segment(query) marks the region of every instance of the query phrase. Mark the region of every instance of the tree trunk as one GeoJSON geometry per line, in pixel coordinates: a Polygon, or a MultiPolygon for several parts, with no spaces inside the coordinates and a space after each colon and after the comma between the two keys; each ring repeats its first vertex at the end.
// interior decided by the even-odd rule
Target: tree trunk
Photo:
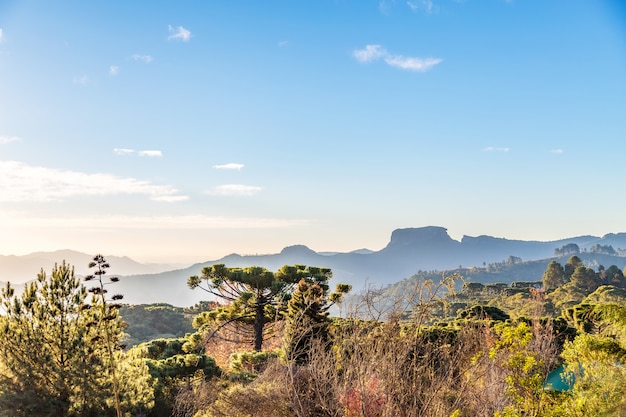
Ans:
{"type": "Polygon", "coordinates": [[[263,300],[258,300],[255,307],[256,313],[255,311],[254,334],[254,350],[258,352],[262,350],[263,337],[263,333],[265,322],[264,308],[264,304],[263,300]]]}

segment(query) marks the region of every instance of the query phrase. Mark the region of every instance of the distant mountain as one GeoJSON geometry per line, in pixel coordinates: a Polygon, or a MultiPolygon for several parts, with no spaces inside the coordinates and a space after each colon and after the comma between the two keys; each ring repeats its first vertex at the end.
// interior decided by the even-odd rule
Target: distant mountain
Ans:
{"type": "MultiPolygon", "coordinates": [[[[90,273],[88,266],[94,255],[87,254],[71,250],[59,250],[50,252],[37,252],[26,255],[18,256],[8,256],[0,255],[0,281],[8,281],[14,283],[23,283],[27,281],[35,279],[42,268],[48,273],[50,272],[55,263],[59,263],[64,260],[75,267],[76,274],[81,275],[86,275],[90,273]]],[[[127,257],[111,256],[105,256],[111,267],[108,274],[121,275],[128,275],[158,273],[163,271],[172,270],[181,266],[174,264],[145,264],[139,263],[127,257]]]]}
{"type": "MultiPolygon", "coordinates": [[[[544,260],[546,265],[554,256],[554,250],[571,243],[578,245],[582,251],[596,245],[611,245],[614,249],[626,248],[626,233],[610,234],[603,237],[582,236],[547,242],[511,240],[486,236],[471,237],[465,236],[459,241],[452,239],[444,227],[429,227],[400,229],[393,231],[388,245],[379,251],[359,250],[347,253],[316,252],[303,245],[288,246],[278,254],[244,256],[232,254],[218,260],[202,262],[186,268],[157,273],[152,272],[124,273],[120,272],[131,260],[124,258],[106,257],[112,267],[109,273],[123,275],[116,291],[125,294],[124,302],[135,304],[165,302],[178,306],[189,306],[211,297],[199,289],[192,291],[186,287],[187,278],[192,275],[199,275],[202,267],[220,263],[232,267],[261,266],[274,271],[286,264],[301,264],[328,267],[333,270],[334,277],[331,283],[350,283],[356,291],[371,285],[379,287],[398,282],[421,271],[450,270],[462,267],[480,267],[487,264],[505,261],[510,257],[520,258],[525,261],[544,260]]],[[[622,269],[626,265],[626,257],[611,257],[609,265],[614,264],[622,269]]],[[[3,265],[4,259],[0,256],[0,281],[15,281],[6,275],[3,265]]],[[[51,268],[40,263],[36,266],[29,264],[29,274],[32,278],[42,265],[46,271],[51,268]]],[[[67,258],[56,252],[56,261],[67,258]]],[[[91,257],[86,255],[85,267],[91,257]]],[[[541,261],[536,270],[543,268],[541,261]]],[[[23,272],[14,276],[26,276],[23,272]]],[[[536,280],[535,275],[527,280],[536,280]]]]}

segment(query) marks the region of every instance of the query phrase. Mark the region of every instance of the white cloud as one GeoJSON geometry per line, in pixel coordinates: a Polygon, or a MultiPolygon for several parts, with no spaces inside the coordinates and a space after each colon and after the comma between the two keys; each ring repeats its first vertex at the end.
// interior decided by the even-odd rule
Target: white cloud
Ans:
{"type": "Polygon", "coordinates": [[[140,61],[145,63],[149,63],[153,61],[153,57],[149,55],[133,54],[130,58],[136,61],[140,61]]]}
{"type": "Polygon", "coordinates": [[[156,201],[164,201],[169,202],[187,200],[187,196],[180,195],[177,189],[168,185],[156,185],[149,182],[131,178],[123,178],[108,174],[98,173],[94,174],[43,167],[32,166],[16,161],[0,161],[0,187],[3,191],[0,195],[0,202],[12,202],[33,201],[37,202],[54,201],[62,201],[74,197],[120,195],[145,195],[156,201]]]}
{"type": "Polygon", "coordinates": [[[113,151],[115,154],[123,156],[127,155],[136,154],[142,157],[162,157],[163,155],[162,151],[158,150],[151,150],[135,151],[134,149],[124,148],[114,148],[113,151]]]}
{"type": "Polygon", "coordinates": [[[355,50],[352,55],[360,62],[369,62],[378,59],[387,55],[387,51],[379,45],[366,45],[365,49],[355,50]]]}
{"type": "Polygon", "coordinates": [[[287,46],[289,42],[287,41],[280,41],[279,43],[278,41],[278,46],[282,48],[282,47],[286,47],[287,46]]]}
{"type": "Polygon", "coordinates": [[[231,196],[251,196],[258,193],[258,192],[262,191],[262,188],[257,186],[252,186],[237,184],[228,184],[215,187],[214,191],[210,191],[207,193],[212,195],[231,196]]]}
{"type": "Polygon", "coordinates": [[[4,136],[0,136],[0,145],[3,144],[7,144],[13,142],[20,141],[21,139],[21,138],[14,136],[10,137],[4,136]]]}
{"type": "Polygon", "coordinates": [[[564,154],[564,150],[559,148],[557,149],[552,149],[550,152],[554,154],[564,154]]]}
{"type": "Polygon", "coordinates": [[[411,71],[424,72],[443,61],[439,58],[426,58],[406,57],[398,55],[391,55],[381,45],[366,45],[365,49],[358,49],[353,52],[353,56],[360,62],[371,62],[382,58],[389,65],[393,67],[411,71]]]}
{"type": "Polygon", "coordinates": [[[387,56],[384,61],[390,66],[406,70],[413,71],[424,72],[428,70],[434,66],[442,62],[442,59],[436,58],[415,58],[399,56],[387,56]]]}
{"type": "Polygon", "coordinates": [[[241,170],[244,166],[243,164],[235,163],[229,163],[225,164],[219,165],[214,165],[213,167],[214,169],[225,170],[241,170]]]}
{"type": "Polygon", "coordinates": [[[4,41],[3,40],[3,35],[4,37],[3,33],[3,30],[4,29],[0,28],[0,42],[4,41]]]}
{"type": "Polygon", "coordinates": [[[157,150],[145,150],[143,151],[139,151],[138,154],[139,156],[156,157],[162,157],[163,155],[161,151],[157,150]]]}
{"type": "Polygon", "coordinates": [[[133,149],[123,148],[114,148],[113,151],[115,154],[120,155],[129,155],[134,153],[135,152],[133,149]]]}
{"type": "Polygon", "coordinates": [[[170,25],[168,28],[170,35],[168,36],[168,40],[180,40],[184,42],[186,42],[190,40],[191,36],[191,32],[183,27],[184,26],[179,26],[175,28],[170,25]]]}
{"type": "Polygon", "coordinates": [[[509,152],[510,149],[507,147],[498,147],[488,146],[483,149],[483,151],[488,152],[509,152]]]}
{"type": "Polygon", "coordinates": [[[113,76],[119,75],[118,74],[120,70],[119,66],[111,65],[109,68],[109,73],[112,77],[113,76]]]}

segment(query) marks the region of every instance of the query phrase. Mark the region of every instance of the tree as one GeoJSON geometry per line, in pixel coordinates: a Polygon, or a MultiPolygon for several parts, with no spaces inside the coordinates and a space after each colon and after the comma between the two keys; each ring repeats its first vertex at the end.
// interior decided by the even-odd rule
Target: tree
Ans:
{"type": "Polygon", "coordinates": [[[201,383],[208,380],[212,377],[219,375],[221,371],[216,365],[214,360],[193,347],[188,338],[174,338],[166,339],[162,338],[142,343],[129,350],[129,356],[146,364],[154,381],[155,412],[151,413],[155,416],[171,416],[175,399],[182,386],[189,386],[192,382],[201,383]]]}
{"type": "MultiPolygon", "coordinates": [[[[120,352],[116,352],[116,372],[122,382],[119,387],[124,393],[117,403],[111,390],[112,382],[110,368],[111,361],[103,341],[106,337],[104,332],[102,310],[110,316],[113,312],[101,309],[95,299],[95,305],[86,304],[88,291],[75,276],[73,268],[64,262],[59,265],[55,265],[50,276],[42,270],[33,283],[27,285],[23,293],[18,297],[9,283],[1,292],[0,303],[4,313],[0,315],[0,416],[37,416],[90,417],[110,415],[117,408],[110,404],[118,403],[127,411],[144,411],[152,407],[153,395],[147,366],[125,358],[120,352]]],[[[113,322],[104,320],[110,331],[110,340],[119,340],[122,336],[121,327],[113,322]]]]}
{"type": "Polygon", "coordinates": [[[476,282],[464,282],[462,286],[462,293],[467,295],[470,296],[476,296],[481,295],[484,289],[484,285],[482,283],[476,282]]]}
{"type": "Polygon", "coordinates": [[[611,265],[607,270],[606,268],[605,273],[604,272],[606,284],[614,286],[618,288],[626,288],[626,280],[622,271],[615,265],[611,265]]]}
{"type": "Polygon", "coordinates": [[[496,417],[538,416],[550,404],[543,388],[543,382],[554,364],[544,362],[553,360],[555,352],[554,340],[551,327],[546,328],[538,322],[533,323],[532,327],[524,321],[513,323],[501,322],[493,326],[497,337],[494,345],[489,352],[489,356],[506,375],[504,379],[507,386],[506,394],[511,403],[500,412],[495,412],[496,417]],[[550,354],[542,358],[542,353],[547,350],[550,354]]]}
{"type": "Polygon", "coordinates": [[[564,256],[572,254],[576,254],[575,255],[580,253],[580,249],[578,245],[574,243],[570,243],[565,245],[559,249],[555,249],[554,253],[556,257],[557,256],[564,256]]]}
{"type": "Polygon", "coordinates": [[[191,276],[188,280],[188,286],[193,289],[199,288],[230,303],[229,305],[201,314],[195,319],[196,328],[200,321],[208,324],[212,322],[216,324],[215,333],[224,326],[233,323],[238,324],[245,323],[253,326],[253,333],[252,337],[254,350],[258,351],[262,349],[266,324],[278,318],[277,311],[285,306],[296,283],[308,276],[311,280],[311,275],[315,273],[325,275],[327,280],[332,275],[330,269],[320,268],[315,269],[305,267],[301,265],[293,266],[283,266],[278,272],[274,273],[264,268],[256,266],[244,268],[229,268],[222,264],[204,267],[201,271],[201,276],[191,276]]]}
{"type": "Polygon", "coordinates": [[[582,266],[583,264],[582,260],[577,256],[574,255],[569,258],[566,263],[564,267],[565,277],[566,275],[566,280],[569,281],[573,273],[578,266],[582,266]]]}
{"type": "Polygon", "coordinates": [[[0,411],[0,415],[13,416],[65,416],[70,414],[73,403],[80,402],[75,393],[83,394],[81,368],[87,360],[83,349],[88,331],[81,307],[88,294],[75,276],[73,268],[64,262],[60,265],[55,265],[49,278],[43,270],[39,273],[35,282],[28,284],[19,298],[8,282],[2,292],[1,298],[4,313],[0,318],[0,411]]]}
{"type": "Polygon", "coordinates": [[[600,281],[599,277],[596,272],[591,269],[581,265],[576,268],[571,276],[571,283],[576,287],[588,293],[593,292],[600,285],[600,281]]]}
{"type": "MultiPolygon", "coordinates": [[[[293,292],[289,301],[285,315],[286,321],[285,333],[283,338],[285,354],[288,360],[293,360],[297,363],[304,363],[311,348],[313,339],[326,343],[328,334],[328,311],[332,305],[340,301],[343,295],[350,290],[351,286],[344,284],[338,284],[335,293],[329,294],[329,287],[327,282],[331,275],[329,269],[309,267],[293,292]]],[[[285,266],[281,270],[292,267],[285,266]]]]}
{"type": "Polygon", "coordinates": [[[610,245],[602,245],[596,244],[591,247],[590,247],[589,251],[592,253],[596,253],[609,255],[613,255],[613,256],[617,255],[617,253],[614,248],[610,245]]]}
{"type": "Polygon", "coordinates": [[[555,415],[582,416],[626,416],[626,370],[623,365],[626,360],[626,307],[622,304],[599,304],[597,305],[583,305],[567,311],[568,316],[581,333],[572,341],[566,342],[562,354],[565,370],[564,376],[569,375],[573,384],[572,392],[564,398],[564,402],[556,409],[555,415]]]}
{"type": "Polygon", "coordinates": [[[546,292],[549,292],[563,285],[566,281],[565,272],[561,264],[555,261],[551,261],[548,265],[547,268],[542,277],[543,286],[546,292]]]}

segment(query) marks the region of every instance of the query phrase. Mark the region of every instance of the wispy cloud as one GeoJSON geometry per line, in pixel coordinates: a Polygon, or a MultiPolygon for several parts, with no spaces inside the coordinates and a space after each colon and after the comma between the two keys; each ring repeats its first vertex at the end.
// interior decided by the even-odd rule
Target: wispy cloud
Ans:
{"type": "Polygon", "coordinates": [[[0,42],[4,41],[3,40],[4,34],[3,35],[3,30],[1,27],[0,29],[0,42]]]}
{"type": "Polygon", "coordinates": [[[289,43],[289,42],[285,40],[283,41],[278,42],[278,46],[282,48],[287,46],[289,43]]]}
{"type": "Polygon", "coordinates": [[[111,65],[109,68],[109,73],[111,76],[115,76],[119,74],[120,68],[119,66],[111,65]]]}
{"type": "Polygon", "coordinates": [[[148,55],[137,54],[133,54],[131,57],[133,60],[142,62],[147,63],[149,63],[153,61],[154,60],[152,56],[148,55]]]}
{"type": "Polygon", "coordinates": [[[206,192],[211,195],[232,196],[251,196],[260,192],[262,188],[257,186],[253,186],[237,184],[228,184],[215,187],[212,191],[206,192]]]}
{"type": "Polygon", "coordinates": [[[20,141],[21,139],[20,137],[14,136],[9,137],[7,136],[0,136],[0,145],[5,144],[7,144],[13,142],[20,141]]]}
{"type": "Polygon", "coordinates": [[[98,173],[94,174],[29,165],[18,161],[0,161],[0,187],[3,191],[0,195],[0,202],[13,202],[32,201],[36,202],[55,201],[63,201],[75,197],[117,195],[145,195],[155,201],[173,202],[188,200],[187,196],[181,195],[177,189],[169,185],[156,185],[149,182],[131,178],[123,178],[108,174],[98,173]]]}
{"type": "Polygon", "coordinates": [[[550,153],[555,154],[564,154],[564,150],[559,148],[555,149],[550,150],[550,153]]]}
{"type": "Polygon", "coordinates": [[[137,151],[133,149],[125,148],[114,148],[113,151],[115,154],[123,156],[135,154],[142,157],[162,157],[163,155],[162,151],[158,150],[147,150],[137,151]]]}
{"type": "Polygon", "coordinates": [[[129,155],[134,153],[135,152],[133,149],[123,148],[114,148],[113,151],[115,154],[120,155],[129,155]]]}
{"type": "Polygon", "coordinates": [[[244,164],[234,163],[229,163],[225,164],[219,165],[214,165],[213,167],[214,169],[223,170],[241,170],[244,166],[244,164]]]}
{"type": "Polygon", "coordinates": [[[385,58],[385,62],[390,66],[406,70],[424,72],[428,70],[438,64],[442,62],[442,59],[436,58],[415,58],[399,56],[389,56],[385,58]]]}
{"type": "Polygon", "coordinates": [[[191,37],[192,36],[190,31],[186,29],[182,26],[174,27],[170,25],[168,28],[170,35],[168,36],[168,40],[179,40],[185,42],[189,41],[191,37]]]}
{"type": "Polygon", "coordinates": [[[483,151],[488,152],[509,152],[510,148],[506,147],[497,147],[490,146],[483,148],[483,151]]]}
{"type": "Polygon", "coordinates": [[[386,49],[379,45],[373,44],[371,45],[366,45],[365,48],[353,51],[353,55],[356,60],[364,63],[378,60],[382,58],[384,62],[393,67],[409,71],[424,72],[441,63],[443,60],[439,58],[426,58],[408,57],[390,54],[386,49]]]}
{"type": "Polygon", "coordinates": [[[163,156],[162,151],[158,150],[142,150],[144,151],[139,151],[138,154],[139,156],[156,157],[161,157],[163,156]]]}
{"type": "Polygon", "coordinates": [[[369,62],[378,59],[387,55],[387,51],[379,45],[366,45],[365,49],[358,49],[353,52],[353,56],[360,62],[369,62]]]}
{"type": "Polygon", "coordinates": [[[83,76],[78,76],[73,78],[73,83],[77,85],[85,85],[89,83],[90,82],[90,78],[86,75],[81,75],[83,76]]]}

